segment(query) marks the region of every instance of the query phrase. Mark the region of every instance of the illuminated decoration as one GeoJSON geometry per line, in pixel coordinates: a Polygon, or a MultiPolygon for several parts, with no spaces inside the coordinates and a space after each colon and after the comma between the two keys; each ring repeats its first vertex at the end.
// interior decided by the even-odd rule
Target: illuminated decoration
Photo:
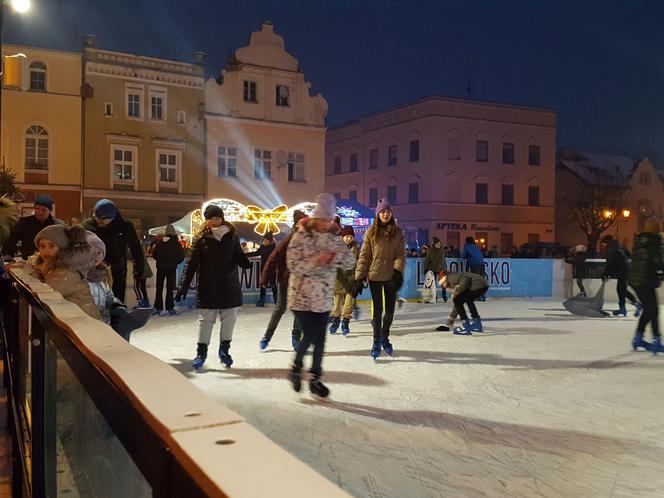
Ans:
{"type": "Polygon", "coordinates": [[[289,206],[282,204],[270,211],[266,211],[256,206],[251,205],[247,206],[248,215],[250,224],[259,223],[253,230],[258,234],[262,236],[267,232],[271,232],[275,235],[281,231],[277,224],[278,223],[287,223],[288,219],[286,215],[289,206]]]}
{"type": "Polygon", "coordinates": [[[360,213],[356,210],[351,207],[347,206],[338,206],[337,209],[337,213],[342,219],[345,218],[356,218],[360,217],[360,213]]]}

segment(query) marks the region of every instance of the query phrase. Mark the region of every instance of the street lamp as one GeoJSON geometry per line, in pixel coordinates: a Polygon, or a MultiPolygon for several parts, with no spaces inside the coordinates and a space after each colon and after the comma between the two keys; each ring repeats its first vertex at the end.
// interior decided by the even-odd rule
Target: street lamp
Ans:
{"type": "Polygon", "coordinates": [[[613,217],[613,213],[611,210],[607,209],[603,211],[603,214],[605,219],[609,219],[613,217]]]}
{"type": "Polygon", "coordinates": [[[13,9],[17,12],[22,14],[26,12],[30,9],[31,5],[31,1],[29,0],[11,0],[11,5],[13,9]]]}
{"type": "MultiPolygon", "coordinates": [[[[631,213],[629,209],[623,209],[621,213],[622,214],[622,218],[627,219],[628,219],[631,213]]],[[[620,239],[619,238],[619,231],[620,221],[621,217],[617,217],[616,222],[616,238],[620,239]]]]}

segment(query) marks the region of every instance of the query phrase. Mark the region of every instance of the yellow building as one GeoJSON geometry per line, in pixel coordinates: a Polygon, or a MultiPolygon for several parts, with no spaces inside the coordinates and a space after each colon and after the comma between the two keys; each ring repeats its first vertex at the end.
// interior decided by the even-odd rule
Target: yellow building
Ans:
{"type": "Polygon", "coordinates": [[[323,96],[310,94],[311,85],[307,82],[297,60],[285,51],[284,39],[275,33],[271,23],[264,23],[259,31],[251,34],[249,45],[239,49],[230,58],[218,78],[208,80],[205,85],[205,104],[207,123],[207,198],[223,197],[233,199],[246,204],[255,204],[263,208],[272,208],[281,203],[292,204],[311,200],[324,188],[325,118],[328,107],[323,96]]]}
{"type": "Polygon", "coordinates": [[[3,87],[2,100],[2,125],[1,161],[15,173],[20,193],[19,197],[25,210],[31,210],[36,193],[49,193],[54,200],[54,215],[66,221],[80,209],[81,191],[81,54],[32,47],[4,44],[3,55],[26,54],[29,71],[29,88],[25,91],[3,87]]]}
{"type": "Polygon", "coordinates": [[[94,37],[86,37],[84,44],[85,85],[84,90],[84,207],[87,215],[99,198],[108,198],[114,201],[124,216],[133,221],[142,232],[155,225],[162,225],[180,218],[188,212],[201,206],[205,193],[205,148],[203,53],[196,53],[194,64],[96,49],[94,37]]]}

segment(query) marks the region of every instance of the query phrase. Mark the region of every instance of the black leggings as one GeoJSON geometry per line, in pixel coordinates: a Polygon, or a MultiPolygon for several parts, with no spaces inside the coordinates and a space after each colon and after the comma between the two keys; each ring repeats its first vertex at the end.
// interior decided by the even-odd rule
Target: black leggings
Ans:
{"type": "Polygon", "coordinates": [[[479,290],[467,290],[453,298],[454,306],[462,320],[469,320],[463,304],[467,304],[469,310],[472,318],[477,319],[479,315],[476,307],[474,301],[481,297],[487,292],[488,288],[484,288],[479,290]]]}
{"type": "Polygon", "coordinates": [[[329,312],[322,313],[307,311],[297,311],[293,311],[296,321],[303,331],[303,336],[298,346],[294,363],[294,367],[299,371],[303,366],[303,359],[309,348],[313,343],[313,352],[312,365],[310,371],[316,378],[322,376],[322,361],[324,353],[326,333],[326,329],[329,317],[329,312]]]}
{"type": "Polygon", "coordinates": [[[617,291],[619,303],[619,308],[624,308],[626,303],[626,298],[630,300],[631,303],[634,303],[636,301],[636,297],[628,290],[627,285],[626,278],[617,278],[617,291]]]}
{"type": "Polygon", "coordinates": [[[394,317],[397,295],[397,291],[393,285],[388,281],[370,281],[369,286],[372,298],[372,319],[373,335],[374,341],[389,337],[390,330],[394,317]],[[385,313],[383,318],[383,310],[385,313]]]}
{"type": "Polygon", "coordinates": [[[658,304],[656,290],[655,288],[650,288],[634,287],[640,302],[643,306],[643,310],[640,316],[637,328],[637,332],[643,334],[648,323],[650,323],[652,328],[653,337],[660,337],[658,318],[658,304]]]}
{"type": "MultiPolygon", "coordinates": [[[[275,304],[277,303],[278,296],[278,292],[276,284],[269,284],[270,289],[271,288],[275,304]]],[[[261,287],[260,290],[260,301],[264,303],[266,295],[267,288],[265,287],[261,287]]]]}

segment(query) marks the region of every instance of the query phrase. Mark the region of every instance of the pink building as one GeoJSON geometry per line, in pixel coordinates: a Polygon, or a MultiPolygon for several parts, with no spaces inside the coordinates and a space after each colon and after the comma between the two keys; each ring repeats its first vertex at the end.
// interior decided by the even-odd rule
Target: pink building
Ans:
{"type": "Polygon", "coordinates": [[[513,245],[539,241],[554,241],[556,113],[548,109],[438,97],[427,98],[362,116],[357,120],[328,130],[326,141],[326,190],[343,199],[355,199],[372,208],[381,197],[389,200],[400,223],[407,228],[409,245],[422,244],[437,235],[446,245],[461,246],[466,236],[473,236],[486,247],[497,246],[500,253],[508,253],[513,245]]]}

